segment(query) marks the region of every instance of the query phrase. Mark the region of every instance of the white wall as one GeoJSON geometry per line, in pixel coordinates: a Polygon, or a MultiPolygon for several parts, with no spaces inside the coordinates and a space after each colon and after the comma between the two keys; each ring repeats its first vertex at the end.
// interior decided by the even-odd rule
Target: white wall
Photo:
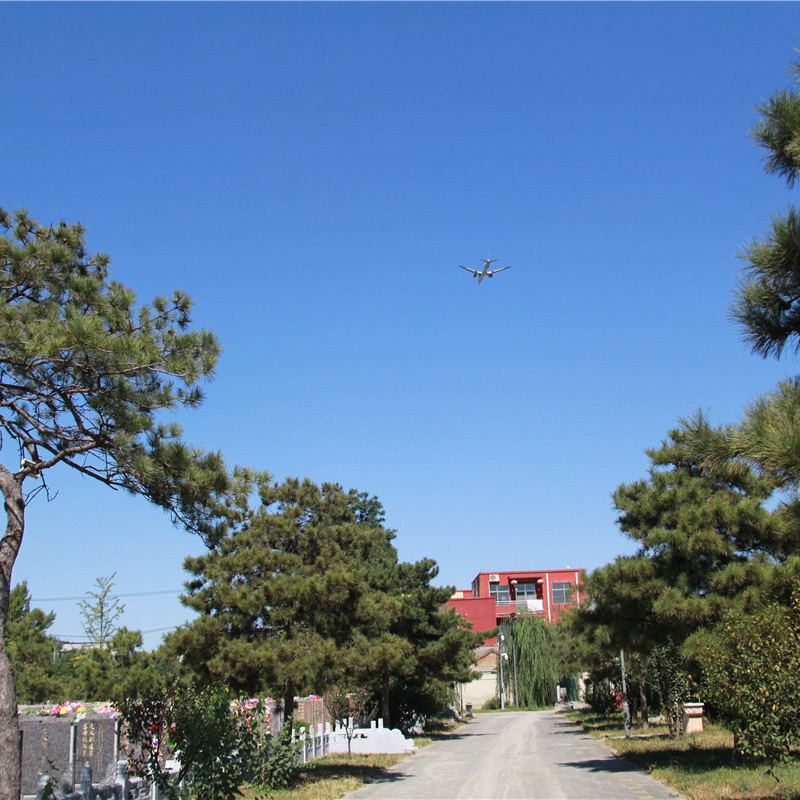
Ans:
{"type": "Polygon", "coordinates": [[[493,671],[491,672],[482,672],[480,678],[464,684],[462,684],[463,690],[463,700],[465,704],[469,702],[473,704],[473,710],[477,710],[481,708],[485,702],[495,696],[497,692],[497,674],[493,671]]]}

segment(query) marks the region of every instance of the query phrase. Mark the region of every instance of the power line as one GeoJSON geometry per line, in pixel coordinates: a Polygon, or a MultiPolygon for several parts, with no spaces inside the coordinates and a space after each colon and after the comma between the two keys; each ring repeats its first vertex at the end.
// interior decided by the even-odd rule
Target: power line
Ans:
{"type": "MultiPolygon", "coordinates": [[[[165,595],[167,594],[176,595],[180,594],[183,590],[158,590],[160,591],[139,592],[115,594],[114,597],[131,597],[157,595],[165,595]]],[[[87,600],[87,594],[81,596],[67,597],[39,598],[32,598],[31,602],[41,603],[44,602],[70,601],[83,600],[87,600]]]]}
{"type": "MultiPolygon", "coordinates": [[[[85,634],[73,635],[47,632],[53,638],[72,641],[80,639],[90,640],[92,638],[85,634]]],[[[178,625],[174,625],[166,627],[154,629],[135,631],[131,632],[145,634],[173,630],[185,623],[181,623],[178,625]]]]}

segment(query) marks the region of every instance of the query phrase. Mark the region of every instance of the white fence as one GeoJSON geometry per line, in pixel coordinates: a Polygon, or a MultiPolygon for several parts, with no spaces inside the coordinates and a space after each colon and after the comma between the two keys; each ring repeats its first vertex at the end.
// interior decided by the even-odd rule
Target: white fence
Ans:
{"type": "Polygon", "coordinates": [[[299,744],[299,751],[296,763],[301,764],[326,756],[331,752],[330,747],[331,734],[329,725],[317,725],[313,731],[310,725],[308,728],[301,728],[297,734],[293,731],[293,741],[299,744]]]}
{"type": "Polygon", "coordinates": [[[348,753],[348,737],[350,741],[350,752],[361,754],[390,753],[401,753],[412,752],[415,748],[413,739],[406,739],[400,730],[384,728],[382,719],[371,722],[369,728],[362,727],[354,728],[354,721],[350,719],[345,727],[338,723],[331,734],[330,753],[348,753]]]}
{"type": "Polygon", "coordinates": [[[400,730],[384,728],[382,719],[370,722],[370,727],[355,727],[354,719],[349,719],[345,726],[338,722],[333,726],[327,723],[300,729],[294,740],[300,742],[301,746],[298,763],[303,763],[333,753],[348,753],[348,738],[351,752],[361,754],[388,753],[400,753],[411,752],[416,748],[412,739],[406,739],[400,730]]]}

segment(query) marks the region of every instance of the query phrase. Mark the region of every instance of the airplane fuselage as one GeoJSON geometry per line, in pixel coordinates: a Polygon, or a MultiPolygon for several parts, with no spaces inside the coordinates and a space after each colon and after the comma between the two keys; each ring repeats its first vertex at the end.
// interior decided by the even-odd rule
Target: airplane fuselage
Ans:
{"type": "Polygon", "coordinates": [[[498,260],[496,259],[481,259],[484,263],[484,267],[480,273],[481,274],[474,276],[478,278],[479,285],[485,277],[493,277],[493,272],[489,268],[491,264],[498,260]]]}

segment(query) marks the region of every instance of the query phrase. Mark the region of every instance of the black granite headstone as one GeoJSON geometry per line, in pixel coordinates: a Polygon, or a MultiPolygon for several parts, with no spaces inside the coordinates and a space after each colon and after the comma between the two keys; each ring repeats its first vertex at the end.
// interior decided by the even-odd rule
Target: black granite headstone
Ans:
{"type": "Polygon", "coordinates": [[[19,727],[23,735],[22,770],[22,795],[35,795],[39,775],[47,774],[56,779],[59,785],[65,781],[69,783],[72,779],[70,767],[70,736],[71,722],[65,718],[31,715],[19,716],[19,727]]]}
{"type": "Polygon", "coordinates": [[[35,795],[38,777],[44,773],[54,778],[60,788],[65,785],[71,788],[79,783],[81,770],[85,766],[91,766],[94,784],[112,783],[116,776],[116,763],[118,759],[116,729],[117,714],[86,714],[77,720],[74,715],[60,716],[20,715],[19,726],[23,736],[22,771],[22,795],[35,795]],[[72,763],[70,759],[70,742],[74,726],[74,747],[72,763]]]}
{"type": "Polygon", "coordinates": [[[79,780],[81,767],[88,766],[92,767],[93,781],[96,785],[113,782],[116,776],[116,764],[118,756],[115,731],[117,716],[109,714],[88,714],[76,722],[75,757],[75,781],[79,780]]]}

